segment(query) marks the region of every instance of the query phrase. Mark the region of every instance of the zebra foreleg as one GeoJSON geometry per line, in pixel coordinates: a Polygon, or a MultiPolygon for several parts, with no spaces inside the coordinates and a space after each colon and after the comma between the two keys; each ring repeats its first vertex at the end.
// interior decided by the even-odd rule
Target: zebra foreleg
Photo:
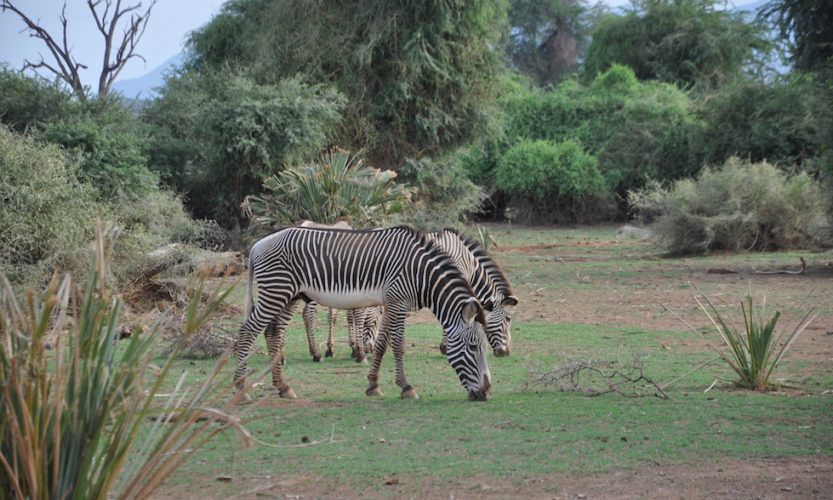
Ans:
{"type": "Polygon", "coordinates": [[[366,363],[367,361],[363,343],[361,339],[361,332],[367,317],[367,308],[353,309],[348,311],[348,320],[349,342],[353,351],[351,356],[358,363],[366,363]]]}
{"type": "Polygon", "coordinates": [[[267,336],[267,344],[270,357],[273,385],[279,391],[279,396],[283,398],[293,399],[297,398],[294,392],[283,380],[282,373],[282,365],[284,342],[284,335],[292,316],[292,311],[297,301],[293,300],[285,307],[278,312],[273,321],[275,327],[271,334],[267,336]]]}
{"type": "Polygon", "coordinates": [[[321,354],[316,341],[313,326],[314,319],[316,308],[316,302],[308,302],[303,309],[303,317],[308,343],[309,353],[312,357],[314,362],[320,362],[321,358],[321,354]]]}
{"type": "Polygon", "coordinates": [[[405,350],[404,331],[405,314],[392,323],[388,331],[395,360],[396,376],[396,383],[401,389],[401,398],[406,399],[418,399],[418,394],[408,382],[405,374],[404,365],[404,354],[405,350]]]}

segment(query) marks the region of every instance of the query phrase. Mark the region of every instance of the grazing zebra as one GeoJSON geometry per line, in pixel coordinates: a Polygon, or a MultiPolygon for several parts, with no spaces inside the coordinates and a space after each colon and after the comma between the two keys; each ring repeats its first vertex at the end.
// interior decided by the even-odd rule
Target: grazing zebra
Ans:
{"type": "MultiPolygon", "coordinates": [[[[348,341],[352,351],[351,357],[360,363],[366,361],[366,348],[362,340],[365,323],[369,317],[379,314],[378,310],[367,310],[363,309],[349,309],[347,314],[348,330],[348,341]]],[[[309,353],[312,357],[314,362],[319,362],[322,357],[314,335],[313,323],[316,307],[316,302],[307,302],[303,310],[303,318],[307,336],[309,353]]],[[[328,307],[328,333],[327,348],[325,352],[325,357],[332,357],[334,352],[333,332],[337,317],[337,309],[328,307]]],[[[347,221],[338,221],[331,225],[317,223],[310,221],[303,221],[298,226],[303,227],[325,229],[329,228],[340,229],[354,229],[347,221]]],[[[267,337],[274,329],[274,323],[267,330],[267,337]]]]}
{"type": "Polygon", "coordinates": [[[281,397],[294,398],[295,394],[283,380],[281,363],[277,361],[294,304],[299,300],[314,301],[329,307],[356,308],[385,305],[382,327],[374,348],[374,358],[368,377],[369,385],[366,392],[369,396],[382,395],[377,381],[380,365],[389,342],[395,358],[396,380],[403,398],[417,398],[417,393],[407,381],[404,369],[404,325],[407,312],[428,306],[448,333],[448,359],[472,400],[486,400],[490,385],[490,375],[485,353],[486,346],[483,309],[466,281],[449,257],[420,233],[408,227],[365,230],[346,230],[291,227],[284,229],[258,241],[250,251],[246,320],[241,325],[235,344],[237,363],[234,378],[237,388],[244,387],[248,360],[254,339],[272,319],[277,319],[276,331],[267,340],[272,369],[273,383],[281,397]],[[252,294],[255,280],[259,287],[259,297],[254,307],[252,294]]]}
{"type": "MultiPolygon", "coordinates": [[[[469,283],[481,303],[487,311],[486,334],[496,356],[508,356],[511,349],[511,315],[507,308],[517,305],[518,299],[512,292],[508,282],[500,268],[476,240],[465,236],[450,228],[446,228],[440,231],[425,235],[450,256],[469,283]]],[[[439,349],[444,355],[447,350],[447,339],[445,332],[439,349]]]]}

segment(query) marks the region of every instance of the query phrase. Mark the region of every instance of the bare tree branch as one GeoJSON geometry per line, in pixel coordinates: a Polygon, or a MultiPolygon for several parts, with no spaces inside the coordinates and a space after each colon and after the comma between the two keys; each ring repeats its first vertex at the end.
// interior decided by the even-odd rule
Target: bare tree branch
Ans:
{"type": "MultiPolygon", "coordinates": [[[[152,9],[158,0],[151,0],[147,8],[142,11],[142,0],[130,5],[122,5],[122,0],[87,0],[87,4],[98,30],[103,36],[105,44],[101,72],[98,79],[98,95],[103,96],[109,93],[114,82],[128,61],[133,58],[145,59],[135,51],[145,31],[152,9]],[[116,31],[123,18],[128,20],[118,40],[116,31]]],[[[62,33],[59,41],[36,21],[28,16],[10,0],[0,0],[0,13],[10,11],[17,15],[25,24],[30,35],[43,41],[54,58],[55,64],[47,63],[39,53],[40,61],[34,62],[25,59],[23,69],[44,69],[56,75],[68,84],[79,99],[85,100],[87,96],[78,71],[89,67],[73,58],[68,39],[68,22],[66,16],[66,1],[59,17],[62,33]]]]}

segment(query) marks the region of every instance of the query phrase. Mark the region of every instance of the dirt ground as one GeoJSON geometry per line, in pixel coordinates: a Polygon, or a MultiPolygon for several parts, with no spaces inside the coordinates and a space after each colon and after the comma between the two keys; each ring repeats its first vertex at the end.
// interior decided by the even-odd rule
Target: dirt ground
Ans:
{"type": "MultiPolygon", "coordinates": [[[[807,266],[803,274],[763,274],[759,272],[798,266],[735,256],[731,259],[663,259],[653,255],[648,243],[609,240],[523,246],[503,246],[492,251],[498,261],[515,263],[522,270],[525,260],[566,267],[571,278],[565,283],[539,283],[508,273],[520,301],[514,320],[521,322],[579,323],[673,331],[687,331],[686,321],[698,328],[708,324],[693,298],[697,287],[720,307],[736,308],[747,291],[770,294],[784,309],[784,318],[791,327],[811,304],[818,307],[819,316],[789,351],[792,359],[805,359],[833,371],[833,253],[806,254],[807,266]],[[607,260],[622,262],[622,268],[581,264],[607,260]],[[628,245],[628,252],[603,252],[617,245],[628,245]]],[[[765,460],[705,462],[682,466],[658,466],[591,474],[559,473],[498,482],[494,477],[439,479],[392,477],[379,484],[368,484],[365,492],[307,476],[285,476],[233,479],[243,485],[235,498],[323,498],[389,497],[400,498],[538,498],[564,499],[661,498],[833,498],[833,456],[765,460]]],[[[694,334],[669,338],[669,347],[703,351],[708,345],[702,337],[694,334]]],[[[165,498],[211,497],[209,492],[165,492],[165,498]]],[[[424,311],[414,314],[409,322],[435,322],[431,314],[424,311]]]]}
{"type": "MultiPolygon", "coordinates": [[[[788,459],[749,461],[722,461],[683,466],[659,466],[603,473],[583,474],[561,473],[529,477],[521,481],[505,480],[499,482],[493,477],[476,477],[454,480],[399,477],[390,477],[376,484],[368,484],[363,492],[350,487],[323,483],[311,476],[244,477],[231,479],[245,485],[238,493],[228,498],[359,498],[375,497],[437,499],[502,498],[581,499],[624,499],[647,498],[678,499],[706,498],[711,499],[790,499],[830,498],[833,493],[833,459],[797,457],[788,459]]],[[[211,491],[165,494],[157,498],[210,498],[211,491]]]]}

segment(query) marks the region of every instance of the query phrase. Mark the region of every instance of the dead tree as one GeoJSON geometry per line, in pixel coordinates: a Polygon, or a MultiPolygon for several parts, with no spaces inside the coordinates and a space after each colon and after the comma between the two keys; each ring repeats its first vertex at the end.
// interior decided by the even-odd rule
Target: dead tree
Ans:
{"type": "MultiPolygon", "coordinates": [[[[114,81],[128,61],[135,57],[147,62],[141,55],[135,52],[137,46],[146,28],[152,10],[157,0],[152,0],[142,13],[142,1],[129,5],[122,5],[122,0],[87,0],[87,5],[105,42],[101,72],[98,79],[98,96],[104,96],[108,94],[114,81]]],[[[0,0],[0,12],[10,11],[17,15],[25,24],[30,36],[42,40],[49,50],[54,61],[47,62],[41,54],[38,63],[26,60],[22,69],[46,70],[56,75],[68,85],[80,100],[86,100],[87,96],[86,91],[80,79],[79,70],[89,67],[77,61],[71,52],[67,34],[66,2],[65,1],[59,18],[62,26],[60,38],[55,37],[26,14],[10,0],[0,0]]]]}

